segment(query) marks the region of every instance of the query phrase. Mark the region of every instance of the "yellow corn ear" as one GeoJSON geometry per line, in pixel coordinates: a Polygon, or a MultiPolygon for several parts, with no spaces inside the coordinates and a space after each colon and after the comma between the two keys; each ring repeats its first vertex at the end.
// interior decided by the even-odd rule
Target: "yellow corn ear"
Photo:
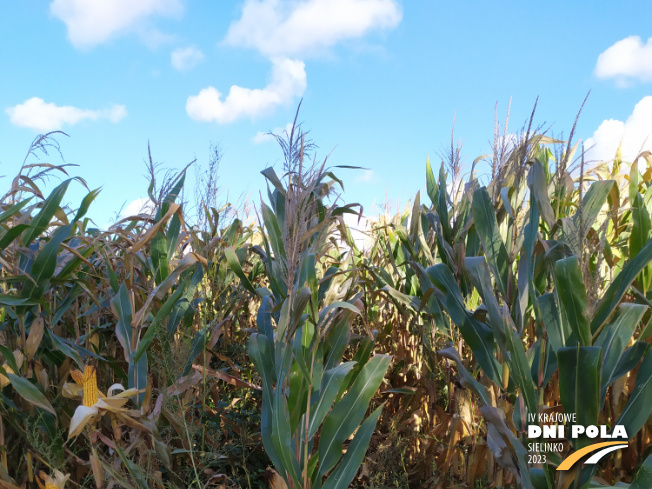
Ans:
{"type": "Polygon", "coordinates": [[[40,471],[35,479],[40,489],[64,489],[66,482],[70,475],[65,475],[57,470],[55,468],[54,472],[54,476],[50,476],[43,471],[40,471]]]}
{"type": "Polygon", "coordinates": [[[98,401],[98,393],[96,371],[95,367],[91,366],[86,366],[84,370],[83,379],[83,405],[89,407],[95,405],[98,401]]]}
{"type": "MultiPolygon", "coordinates": [[[[0,388],[3,388],[7,386],[10,382],[8,377],[2,374],[0,374],[0,388]]],[[[7,365],[8,364],[4,362],[3,367],[5,371],[6,372],[10,374],[15,374],[15,373],[12,368],[7,365]]]]}
{"type": "Polygon", "coordinates": [[[75,369],[70,372],[71,376],[75,382],[76,384],[81,385],[83,386],[84,376],[80,371],[75,369]]]}
{"type": "Polygon", "coordinates": [[[38,476],[37,474],[36,480],[37,484],[40,489],[45,489],[46,487],[47,482],[45,482],[47,477],[47,476],[44,471],[39,471],[38,476]]]}

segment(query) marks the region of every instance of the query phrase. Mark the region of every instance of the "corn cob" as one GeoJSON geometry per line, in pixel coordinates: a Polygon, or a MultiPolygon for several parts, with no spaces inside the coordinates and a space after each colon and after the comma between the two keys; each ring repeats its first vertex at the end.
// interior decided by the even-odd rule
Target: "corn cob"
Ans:
{"type": "Polygon", "coordinates": [[[71,371],[71,376],[75,382],[83,387],[83,397],[82,404],[85,406],[90,407],[97,403],[99,398],[97,385],[96,370],[94,366],[85,366],[84,372],[83,374],[78,370],[71,371]]]}
{"type": "Polygon", "coordinates": [[[38,475],[35,479],[39,488],[42,489],[64,489],[65,483],[69,477],[69,475],[64,476],[61,472],[54,470],[54,477],[51,476],[42,471],[39,471],[38,475]]]}

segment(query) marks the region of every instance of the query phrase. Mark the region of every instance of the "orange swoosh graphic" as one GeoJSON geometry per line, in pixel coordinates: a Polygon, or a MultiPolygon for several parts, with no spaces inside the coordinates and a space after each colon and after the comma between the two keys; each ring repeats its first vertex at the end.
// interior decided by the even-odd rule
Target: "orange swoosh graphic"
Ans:
{"type": "Polygon", "coordinates": [[[603,442],[590,445],[579,450],[575,452],[564,460],[558,467],[557,470],[567,470],[571,468],[578,460],[587,455],[604,447],[627,443],[628,442],[620,440],[622,441],[603,442]]]}

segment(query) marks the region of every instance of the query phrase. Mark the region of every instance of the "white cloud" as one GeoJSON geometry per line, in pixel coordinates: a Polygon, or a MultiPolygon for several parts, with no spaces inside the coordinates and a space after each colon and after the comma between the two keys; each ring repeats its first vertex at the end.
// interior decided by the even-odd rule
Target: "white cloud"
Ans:
{"type": "Polygon", "coordinates": [[[373,170],[366,169],[361,172],[359,176],[356,177],[355,181],[358,182],[364,183],[368,183],[374,180],[376,176],[373,170]]]}
{"type": "MultiPolygon", "coordinates": [[[[272,61],[271,82],[263,89],[251,89],[233,85],[225,97],[213,86],[202,89],[198,94],[187,98],[186,110],[189,116],[195,120],[228,123],[244,117],[253,118],[270,114],[278,107],[292,103],[296,97],[302,96],[306,88],[306,74],[303,59],[320,54],[341,41],[358,38],[375,29],[387,29],[396,27],[403,17],[401,8],[396,0],[245,0],[241,18],[230,25],[224,43],[228,45],[253,48],[272,61]]],[[[263,134],[257,134],[253,140],[258,143],[270,139],[263,134]]]]}
{"type": "Polygon", "coordinates": [[[155,209],[153,202],[148,198],[137,198],[125,206],[122,210],[120,214],[120,218],[124,218],[142,214],[152,215],[155,209]]]}
{"type": "Polygon", "coordinates": [[[157,43],[167,37],[151,26],[148,19],[152,16],[158,16],[171,17],[180,15],[183,11],[183,5],[181,0],[53,0],[50,5],[51,14],[66,23],[68,38],[74,47],[81,49],[89,49],[118,36],[133,32],[138,34],[150,43],[157,43]]]}
{"type": "Polygon", "coordinates": [[[630,36],[615,43],[599,55],[595,69],[596,76],[600,78],[616,78],[620,84],[627,84],[628,81],[637,79],[640,81],[652,81],[652,38],[649,38],[645,44],[639,36],[630,36]]]}
{"type": "Polygon", "coordinates": [[[254,48],[266,56],[303,57],[318,54],[341,41],[361,37],[374,29],[387,29],[396,27],[403,17],[401,9],[396,0],[246,0],[241,18],[230,26],[224,42],[230,45],[254,48]]]}
{"type": "Polygon", "coordinates": [[[255,144],[260,144],[265,142],[274,141],[275,137],[271,134],[284,136],[285,132],[289,134],[292,129],[293,123],[289,123],[284,127],[277,127],[272,130],[268,132],[258,131],[252,140],[255,144]]]}
{"type": "Polygon", "coordinates": [[[196,95],[188,97],[186,105],[186,111],[191,118],[200,121],[215,121],[219,123],[228,123],[244,117],[254,118],[270,114],[277,107],[289,104],[304,93],[306,86],[306,78],[305,65],[302,61],[287,59],[274,59],[273,64],[271,81],[265,88],[259,89],[244,88],[236,85],[231,86],[229,93],[224,99],[219,91],[211,86],[203,89],[196,95]]]}
{"type": "Polygon", "coordinates": [[[92,120],[106,119],[115,124],[128,115],[124,105],[114,105],[107,109],[99,110],[82,109],[72,106],[58,106],[53,103],[48,103],[37,97],[33,97],[18,105],[4,109],[10,117],[11,124],[20,127],[26,127],[38,131],[49,131],[61,129],[65,125],[73,125],[85,119],[92,120]]]}
{"type": "Polygon", "coordinates": [[[185,48],[178,48],[171,52],[171,63],[174,68],[179,71],[186,71],[198,64],[204,59],[204,54],[197,47],[189,47],[185,48]]]}
{"type": "Polygon", "coordinates": [[[374,222],[367,217],[347,213],[343,215],[344,222],[349,227],[352,237],[355,242],[358,249],[363,250],[371,248],[373,244],[373,236],[372,229],[374,222]]]}
{"type": "Polygon", "coordinates": [[[609,161],[613,159],[620,143],[622,142],[622,160],[631,162],[643,150],[652,148],[652,96],[646,96],[636,104],[632,113],[625,122],[613,119],[604,120],[595,132],[592,137],[587,139],[585,143],[587,161],[609,161]]]}
{"type": "Polygon", "coordinates": [[[266,132],[258,131],[251,140],[256,144],[261,144],[265,142],[273,141],[274,139],[273,135],[270,134],[266,132]]]}

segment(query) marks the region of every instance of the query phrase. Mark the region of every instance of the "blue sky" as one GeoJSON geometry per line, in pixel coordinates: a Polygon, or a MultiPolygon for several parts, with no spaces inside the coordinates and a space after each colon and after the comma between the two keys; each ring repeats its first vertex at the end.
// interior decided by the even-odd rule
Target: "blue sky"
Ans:
{"type": "MultiPolygon", "coordinates": [[[[59,128],[71,136],[60,140],[66,162],[80,165],[70,171],[85,178],[91,188],[104,187],[90,214],[100,226],[106,224],[120,207],[147,196],[144,161],[150,141],[154,160],[176,168],[196,158],[201,166],[207,163],[211,141],[224,150],[219,176],[223,200],[250,196],[255,203],[265,182],[259,171],[270,165],[281,165],[281,153],[276,143],[260,135],[290,123],[300,99],[304,98],[300,118],[318,146],[318,157],[329,155],[332,164],[365,166],[369,171],[338,170],[345,183],[345,201],[362,203],[371,215],[386,198],[403,205],[425,186],[424,168],[427,155],[436,164],[443,149],[449,144],[453,118],[465,162],[490,151],[496,101],[502,121],[511,97],[510,129],[519,130],[539,95],[536,122],[552,125],[554,133],[568,133],[585,94],[592,90],[576,132],[593,147],[591,157],[609,159],[622,138],[626,155],[634,156],[652,130],[652,2],[530,2],[355,0],[250,0],[227,2],[191,2],[183,0],[58,0],[0,3],[0,67],[0,169],[7,186],[23,160],[30,142],[39,133],[59,128]]],[[[69,198],[77,206],[83,192],[79,185],[69,198]]]]}

